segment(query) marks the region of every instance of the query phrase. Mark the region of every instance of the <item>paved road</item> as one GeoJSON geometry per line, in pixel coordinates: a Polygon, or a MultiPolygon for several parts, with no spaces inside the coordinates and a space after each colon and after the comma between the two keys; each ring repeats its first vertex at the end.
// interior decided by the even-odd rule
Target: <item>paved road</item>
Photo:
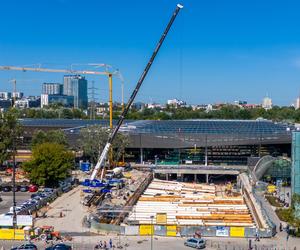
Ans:
{"type": "MultiPolygon", "coordinates": [[[[3,201],[0,202],[0,214],[8,212],[10,207],[13,205],[13,193],[11,192],[1,192],[1,196],[3,200],[3,201]]],[[[20,204],[30,198],[31,194],[32,193],[24,192],[16,192],[16,198],[17,204],[20,204]]]]}
{"type": "MultiPolygon", "coordinates": [[[[142,250],[151,249],[151,237],[149,236],[140,237],[136,236],[128,237],[122,236],[120,237],[112,235],[110,236],[95,236],[83,237],[79,236],[74,238],[73,242],[68,242],[69,245],[73,246],[73,249],[80,250],[94,249],[94,247],[100,240],[109,242],[110,237],[113,241],[113,243],[116,247],[119,243],[122,247],[122,249],[135,250],[142,250]]],[[[233,250],[248,250],[249,243],[248,239],[240,239],[234,238],[230,239],[226,238],[207,238],[207,245],[206,249],[233,250]]],[[[278,241],[278,237],[273,239],[263,239],[259,242],[252,241],[253,249],[261,250],[274,249],[286,250],[287,248],[292,250],[296,249],[300,249],[300,239],[290,238],[287,246],[285,241],[278,241]]],[[[184,246],[184,238],[163,237],[159,237],[153,236],[153,249],[158,250],[184,250],[193,249],[184,246]]],[[[15,242],[9,241],[1,242],[0,240],[0,247],[3,247],[4,250],[10,249],[11,246],[16,246],[16,244],[21,242],[15,242]]],[[[38,243],[38,249],[45,249],[46,245],[42,243],[38,243]]]]}

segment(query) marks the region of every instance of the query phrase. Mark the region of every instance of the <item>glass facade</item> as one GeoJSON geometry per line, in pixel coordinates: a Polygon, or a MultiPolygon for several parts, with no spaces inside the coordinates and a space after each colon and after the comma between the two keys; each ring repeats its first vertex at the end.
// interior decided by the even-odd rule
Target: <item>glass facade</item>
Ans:
{"type": "Polygon", "coordinates": [[[74,96],[74,108],[88,109],[87,108],[88,104],[87,85],[87,81],[83,76],[77,75],[66,75],[68,76],[64,76],[64,88],[63,86],[64,95],[70,96],[74,96]]]}
{"type": "Polygon", "coordinates": [[[267,179],[278,180],[286,181],[289,183],[290,183],[291,175],[291,161],[287,159],[280,157],[274,161],[272,165],[265,173],[263,178],[267,180],[267,179]]]}
{"type": "Polygon", "coordinates": [[[300,194],[300,132],[293,132],[292,139],[292,188],[292,194],[300,194]]]}
{"type": "Polygon", "coordinates": [[[63,93],[63,85],[59,83],[43,83],[42,88],[42,92],[43,94],[56,95],[62,95],[63,93]]]}

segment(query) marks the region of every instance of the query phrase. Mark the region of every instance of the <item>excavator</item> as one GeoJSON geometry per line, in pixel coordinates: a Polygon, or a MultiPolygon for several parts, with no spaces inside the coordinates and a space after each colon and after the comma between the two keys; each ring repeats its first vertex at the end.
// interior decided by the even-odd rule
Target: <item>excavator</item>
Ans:
{"type": "Polygon", "coordinates": [[[184,7],[180,4],[177,4],[176,8],[159,41],[150,59],[140,77],[137,83],[135,88],[132,93],[125,108],[120,116],[118,121],[115,127],[112,131],[104,148],[92,173],[89,180],[93,181],[97,176],[100,169],[102,169],[100,177],[100,181],[102,182],[104,176],[105,164],[106,158],[107,160],[108,153],[115,138],[128,112],[141,86],[147,74],[153,63],[155,58],[169,31],[180,10],[184,7]]]}

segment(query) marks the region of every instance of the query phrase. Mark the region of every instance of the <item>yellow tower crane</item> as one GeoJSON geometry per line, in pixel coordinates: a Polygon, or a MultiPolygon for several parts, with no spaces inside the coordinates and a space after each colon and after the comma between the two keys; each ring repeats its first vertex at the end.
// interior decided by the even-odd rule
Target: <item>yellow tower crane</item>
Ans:
{"type": "Polygon", "coordinates": [[[109,83],[109,89],[110,121],[110,127],[112,130],[113,126],[112,120],[113,114],[113,106],[112,85],[112,78],[114,74],[116,76],[121,80],[122,84],[122,108],[124,105],[124,99],[123,92],[124,80],[119,70],[110,71],[108,70],[113,69],[113,67],[109,65],[105,64],[72,64],[70,69],[57,69],[43,68],[39,66],[35,67],[29,67],[7,66],[0,66],[0,70],[5,70],[20,71],[27,72],[25,71],[40,72],[61,73],[75,74],[92,75],[104,75],[108,77],[109,83]],[[104,71],[80,70],[74,70],[73,67],[75,65],[86,65],[100,67],[104,67],[105,69],[104,71]]]}

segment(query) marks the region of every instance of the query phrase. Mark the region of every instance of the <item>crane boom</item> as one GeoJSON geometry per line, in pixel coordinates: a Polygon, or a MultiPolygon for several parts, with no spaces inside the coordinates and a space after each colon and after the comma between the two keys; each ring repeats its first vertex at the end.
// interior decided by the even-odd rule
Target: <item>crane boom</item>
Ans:
{"type": "MultiPolygon", "coordinates": [[[[106,144],[103,150],[93,171],[90,177],[90,180],[94,180],[100,168],[104,166],[104,163],[111,145],[129,110],[129,109],[133,102],[146,76],[157,54],[167,35],[171,27],[179,12],[183,7],[183,5],[179,4],[177,4],[176,8],[171,18],[154,51],[151,57],[144,70],[137,83],[135,88],[130,97],[128,102],[119,119],[117,124],[110,135],[106,144]]],[[[100,178],[103,179],[103,170],[100,178]]]]}
{"type": "Polygon", "coordinates": [[[79,70],[75,70],[69,69],[71,70],[65,69],[54,69],[35,67],[26,67],[8,66],[0,66],[0,70],[9,70],[24,71],[43,72],[51,72],[64,73],[75,74],[100,75],[107,75],[112,74],[108,72],[90,71],[79,70]]]}

